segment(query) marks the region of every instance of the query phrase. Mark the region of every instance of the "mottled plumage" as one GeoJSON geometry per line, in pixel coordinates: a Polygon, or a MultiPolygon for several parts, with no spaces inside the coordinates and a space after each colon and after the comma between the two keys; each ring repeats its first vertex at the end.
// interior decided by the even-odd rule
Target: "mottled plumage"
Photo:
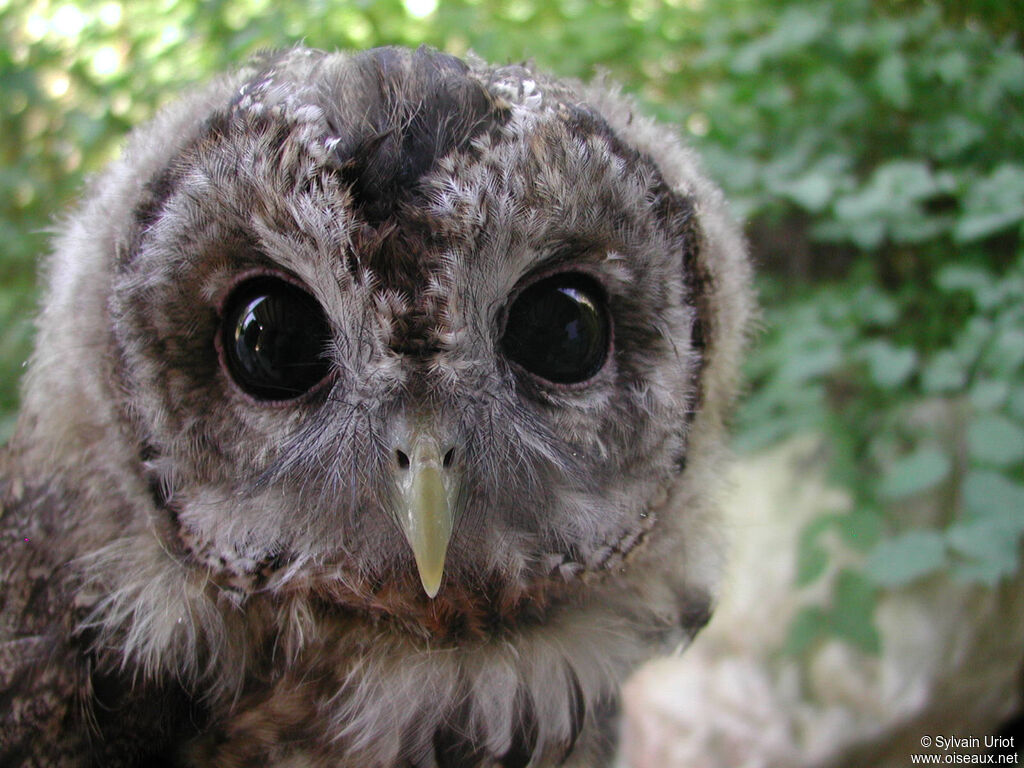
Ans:
{"type": "Polygon", "coordinates": [[[618,683],[642,660],[686,641],[710,616],[721,556],[715,509],[723,456],[723,429],[750,307],[747,257],[719,196],[672,133],[641,117],[612,88],[549,79],[524,66],[491,67],[422,48],[333,55],[301,49],[263,57],[166,110],[137,133],[56,239],[18,430],[2,459],[0,541],[0,763],[37,765],[352,766],[601,766],[614,749],[618,683]]]}

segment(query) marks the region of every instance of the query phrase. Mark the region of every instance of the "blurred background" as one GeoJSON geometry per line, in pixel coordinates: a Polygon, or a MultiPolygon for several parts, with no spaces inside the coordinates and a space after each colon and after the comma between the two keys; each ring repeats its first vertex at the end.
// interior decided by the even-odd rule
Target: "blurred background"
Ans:
{"type": "Polygon", "coordinates": [[[494,63],[530,59],[546,70],[586,79],[603,70],[699,150],[745,226],[758,267],[763,316],[747,367],[747,392],[735,422],[737,468],[727,509],[734,554],[720,610],[688,655],[646,668],[628,687],[623,766],[697,766],[908,765],[923,735],[1014,735],[1024,656],[1021,551],[1024,517],[1024,15],[1020,3],[994,0],[812,0],[498,0],[343,2],[149,0],[82,2],[0,0],[0,441],[11,435],[17,406],[17,382],[31,345],[37,267],[51,231],[89,176],[115,155],[127,131],[177,95],[258,50],[300,43],[328,49],[427,43],[460,56],[471,50],[494,63]]]}

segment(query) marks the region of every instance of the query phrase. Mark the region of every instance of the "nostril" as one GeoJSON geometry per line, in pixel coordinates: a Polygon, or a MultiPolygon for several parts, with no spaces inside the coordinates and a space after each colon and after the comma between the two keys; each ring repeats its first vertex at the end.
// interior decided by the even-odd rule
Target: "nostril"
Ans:
{"type": "Polygon", "coordinates": [[[450,467],[454,459],[454,448],[450,448],[445,454],[443,458],[443,467],[446,468],[450,467]]]}
{"type": "Polygon", "coordinates": [[[407,454],[397,448],[395,452],[396,456],[396,461],[400,469],[408,469],[410,465],[410,460],[407,454]]]}

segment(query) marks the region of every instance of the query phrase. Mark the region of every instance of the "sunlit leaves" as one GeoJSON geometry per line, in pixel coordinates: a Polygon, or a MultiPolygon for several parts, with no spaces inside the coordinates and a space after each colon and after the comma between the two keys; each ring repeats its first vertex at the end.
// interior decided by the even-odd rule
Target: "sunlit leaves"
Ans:
{"type": "MultiPolygon", "coordinates": [[[[732,149],[712,152],[710,165],[756,218],[762,215],[787,236],[767,240],[766,264],[780,275],[766,290],[768,329],[750,366],[751,394],[741,411],[742,446],[755,446],[807,428],[829,436],[831,477],[850,491],[854,504],[849,515],[812,521],[801,535],[796,566],[799,585],[830,577],[831,556],[822,543],[829,531],[862,530],[863,568],[863,576],[883,589],[897,589],[933,575],[992,585],[1019,573],[1024,509],[1024,258],[1020,240],[1024,220],[1024,58],[1015,43],[995,40],[980,28],[948,25],[935,5],[896,18],[867,13],[865,4],[814,3],[812,12],[829,21],[790,51],[778,45],[779,33],[741,49],[740,66],[728,70],[733,81],[717,90],[719,108],[703,106],[712,128],[708,138],[732,149]],[[830,282],[801,290],[793,266],[830,282]],[[801,222],[796,239],[786,224],[801,222]]],[[[839,584],[830,582],[832,603],[803,610],[791,626],[790,649],[806,650],[820,637],[841,635],[839,615],[839,584]]],[[[712,59],[728,69],[729,52],[724,45],[712,59]]]]}
{"type": "Polygon", "coordinates": [[[896,242],[921,242],[941,234],[950,226],[946,218],[929,214],[925,206],[928,201],[954,189],[954,178],[948,174],[937,174],[923,161],[893,160],[879,166],[860,189],[837,200],[835,207],[835,220],[831,228],[818,228],[831,239],[839,238],[848,239],[863,249],[876,248],[887,237],[896,242]]]}
{"type": "Polygon", "coordinates": [[[972,181],[968,184],[964,198],[963,213],[955,228],[955,238],[961,242],[968,242],[986,237],[1012,226],[1018,226],[1024,218],[1024,167],[1016,163],[1005,163],[996,168],[991,174],[972,181]]]}

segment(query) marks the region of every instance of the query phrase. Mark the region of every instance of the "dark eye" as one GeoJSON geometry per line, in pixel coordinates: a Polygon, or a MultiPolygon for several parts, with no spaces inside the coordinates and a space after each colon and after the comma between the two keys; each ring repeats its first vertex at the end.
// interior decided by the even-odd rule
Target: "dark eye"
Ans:
{"type": "Polygon", "coordinates": [[[281,400],[295,398],[305,393],[326,377],[331,368],[324,352],[329,338],[329,328],[321,307],[308,293],[282,279],[259,277],[244,283],[231,294],[226,302],[220,330],[224,361],[230,376],[244,391],[261,400],[281,400]]]}
{"type": "Polygon", "coordinates": [[[509,308],[502,345],[507,356],[534,374],[555,383],[577,383],[587,380],[599,371],[607,358],[610,341],[610,325],[604,294],[595,281],[582,274],[564,273],[543,279],[529,286],[518,295],[509,308]]]}

